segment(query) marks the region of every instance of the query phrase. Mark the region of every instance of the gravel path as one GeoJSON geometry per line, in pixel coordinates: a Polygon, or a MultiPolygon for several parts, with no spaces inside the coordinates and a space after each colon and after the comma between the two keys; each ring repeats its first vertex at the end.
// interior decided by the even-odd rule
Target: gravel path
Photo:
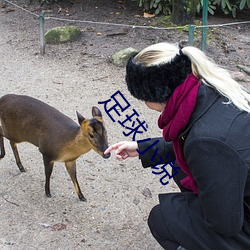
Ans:
{"type": "MultiPolygon", "coordinates": [[[[161,249],[151,235],[147,225],[147,217],[152,207],[158,203],[158,193],[177,192],[176,186],[172,182],[165,187],[160,184],[159,178],[151,173],[150,169],[142,169],[139,159],[129,159],[124,162],[119,162],[112,157],[106,161],[91,151],[77,160],[78,179],[84,195],[87,199],[87,203],[79,201],[70,178],[65,169],[63,164],[57,163],[52,174],[51,183],[52,198],[47,198],[44,194],[44,169],[41,155],[34,146],[24,143],[19,145],[19,151],[26,173],[20,173],[7,140],[5,140],[6,156],[1,160],[0,195],[0,249],[91,249],[95,250],[110,249],[156,250],[161,249]]],[[[168,39],[177,41],[184,36],[177,32],[150,31],[145,35],[145,31],[137,30],[130,31],[112,27],[89,27],[81,25],[85,32],[81,41],[68,44],[46,46],[46,56],[39,55],[39,31],[37,18],[8,6],[5,10],[0,8],[0,80],[1,94],[14,93],[29,95],[39,99],[55,107],[76,121],[76,110],[86,117],[91,117],[91,106],[97,106],[102,110],[108,132],[110,144],[123,140],[133,140],[123,135],[123,128],[116,122],[112,122],[98,101],[106,101],[119,89],[131,105],[130,109],[120,117],[120,121],[134,108],[148,124],[148,131],[139,139],[162,135],[156,124],[158,114],[150,111],[141,103],[130,96],[124,83],[124,69],[115,67],[109,60],[109,56],[122,48],[132,46],[139,49],[158,40],[168,39]],[[118,32],[127,33],[123,36],[106,36],[118,32]]],[[[237,71],[236,64],[249,65],[249,27],[245,26],[244,29],[233,29],[220,32],[214,31],[215,38],[209,44],[209,55],[222,64],[227,64],[231,70],[237,71]]],[[[127,9],[119,9],[119,16],[116,10],[99,12],[98,3],[103,2],[94,0],[85,5],[85,17],[91,21],[93,13],[102,20],[115,21],[135,23],[150,25],[150,21],[143,20],[127,9]]],[[[48,22],[46,28],[60,24],[48,22]]],[[[109,5],[101,7],[112,8],[113,1],[108,1],[109,5]]],[[[247,75],[242,83],[249,86],[247,75]]],[[[60,15],[67,13],[63,7],[60,15]]],[[[75,8],[73,14],[81,8],[75,8]]]]}

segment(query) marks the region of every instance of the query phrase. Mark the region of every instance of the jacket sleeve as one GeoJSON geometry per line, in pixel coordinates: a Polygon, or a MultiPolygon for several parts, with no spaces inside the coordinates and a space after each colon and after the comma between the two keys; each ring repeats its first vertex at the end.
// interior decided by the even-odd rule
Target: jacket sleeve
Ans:
{"type": "Polygon", "coordinates": [[[229,145],[225,142],[217,139],[206,137],[199,137],[193,138],[184,146],[184,153],[193,176],[198,186],[199,192],[198,196],[204,216],[205,222],[210,229],[215,231],[218,233],[228,237],[237,235],[243,226],[244,214],[244,205],[243,207],[244,192],[248,171],[248,167],[246,163],[234,148],[229,145]]]}
{"type": "Polygon", "coordinates": [[[138,145],[138,149],[140,153],[139,157],[141,161],[143,167],[145,168],[153,166],[159,162],[162,158],[161,164],[167,163],[169,161],[173,162],[171,161],[175,160],[175,155],[172,144],[171,142],[166,142],[163,137],[156,137],[158,138],[153,138],[149,140],[139,141],[137,141],[138,145]]]}

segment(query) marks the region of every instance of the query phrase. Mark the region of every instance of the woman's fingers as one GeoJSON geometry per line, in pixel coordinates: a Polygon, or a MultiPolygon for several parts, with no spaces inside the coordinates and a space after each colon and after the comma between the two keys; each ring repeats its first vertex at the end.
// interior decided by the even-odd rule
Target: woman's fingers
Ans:
{"type": "Polygon", "coordinates": [[[138,142],[133,142],[123,141],[112,145],[108,148],[106,149],[104,153],[107,154],[114,150],[115,150],[115,155],[118,160],[123,160],[129,157],[133,157],[138,156],[138,154],[136,150],[138,148],[137,143],[138,142]]]}
{"type": "Polygon", "coordinates": [[[109,147],[105,150],[104,154],[107,154],[114,150],[116,150],[119,146],[123,144],[125,142],[120,142],[115,144],[114,144],[109,147]]]}
{"type": "Polygon", "coordinates": [[[127,150],[127,145],[126,144],[122,144],[118,146],[115,152],[117,154],[119,154],[123,152],[121,151],[127,150]]]}

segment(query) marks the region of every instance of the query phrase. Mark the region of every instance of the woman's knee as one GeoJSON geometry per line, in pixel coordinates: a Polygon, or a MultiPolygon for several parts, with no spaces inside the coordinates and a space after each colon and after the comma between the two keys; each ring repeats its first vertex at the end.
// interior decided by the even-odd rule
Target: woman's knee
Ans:
{"type": "Polygon", "coordinates": [[[152,209],[149,215],[148,220],[148,225],[150,229],[151,232],[155,238],[159,240],[163,240],[167,238],[168,234],[168,230],[164,222],[163,216],[162,216],[160,208],[160,206],[159,204],[152,208],[152,209]]]}
{"type": "Polygon", "coordinates": [[[161,217],[160,212],[160,206],[159,204],[152,208],[152,209],[149,215],[148,220],[148,225],[152,233],[152,231],[157,231],[157,230],[159,226],[158,221],[159,221],[159,217],[161,217]]]}
{"type": "Polygon", "coordinates": [[[169,231],[164,221],[164,219],[161,213],[160,205],[159,204],[152,208],[152,209],[149,215],[148,220],[148,225],[153,236],[164,249],[174,249],[174,250],[178,248],[179,244],[176,242],[175,241],[173,237],[169,231]]]}

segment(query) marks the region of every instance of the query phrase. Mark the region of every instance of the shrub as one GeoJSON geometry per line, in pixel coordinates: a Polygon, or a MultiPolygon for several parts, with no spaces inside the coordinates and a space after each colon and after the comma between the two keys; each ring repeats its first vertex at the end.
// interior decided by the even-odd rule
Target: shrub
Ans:
{"type": "MultiPolygon", "coordinates": [[[[208,10],[210,14],[214,15],[217,6],[221,6],[220,7],[224,14],[230,14],[234,17],[236,17],[236,13],[238,9],[240,11],[246,8],[250,9],[250,0],[208,0],[208,10]]],[[[144,8],[146,12],[147,11],[154,11],[155,14],[163,13],[164,14],[171,14],[172,4],[174,0],[136,0],[139,6],[144,8]]],[[[204,0],[199,0],[198,4],[197,5],[197,13],[201,12],[204,0]]],[[[192,1],[194,0],[190,0],[188,1],[192,1]]]]}
{"type": "Polygon", "coordinates": [[[172,4],[171,5],[171,0],[136,0],[136,1],[139,6],[139,7],[143,7],[145,10],[146,11],[150,11],[157,15],[161,13],[167,15],[171,14],[172,4]]]}

